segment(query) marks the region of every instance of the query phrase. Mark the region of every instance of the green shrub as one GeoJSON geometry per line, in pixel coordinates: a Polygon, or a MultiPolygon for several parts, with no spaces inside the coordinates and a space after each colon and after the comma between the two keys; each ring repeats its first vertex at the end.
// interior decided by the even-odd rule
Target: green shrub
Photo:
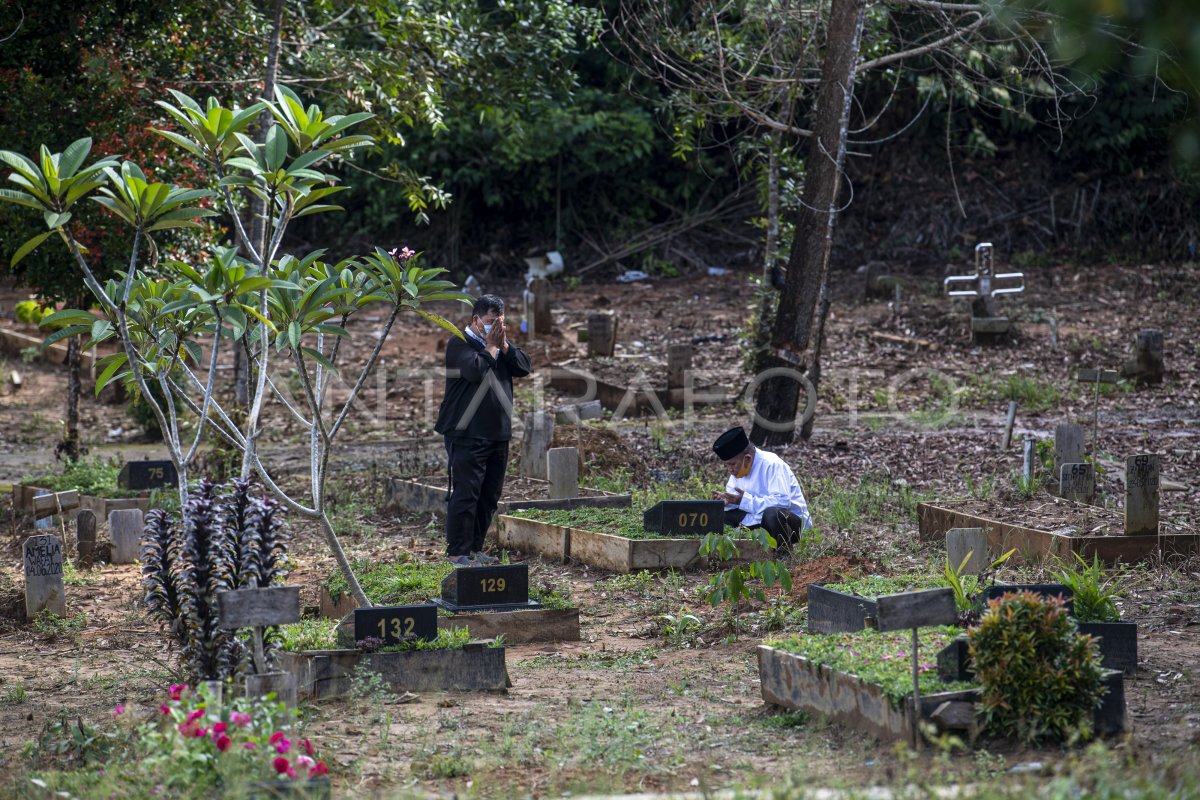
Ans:
{"type": "Polygon", "coordinates": [[[1043,598],[1032,592],[1016,592],[991,601],[979,625],[969,633],[971,659],[981,688],[981,712],[989,733],[1017,737],[1026,742],[1067,739],[1090,738],[1092,711],[1097,707],[1104,692],[1100,659],[1094,638],[1077,633],[1060,597],[1043,598]]]}

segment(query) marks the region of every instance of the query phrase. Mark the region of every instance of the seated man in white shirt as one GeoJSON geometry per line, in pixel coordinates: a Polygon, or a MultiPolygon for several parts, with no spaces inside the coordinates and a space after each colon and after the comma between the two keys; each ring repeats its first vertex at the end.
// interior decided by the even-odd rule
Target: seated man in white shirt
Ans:
{"type": "Polygon", "coordinates": [[[756,448],[740,426],[723,433],[713,445],[713,449],[730,473],[724,492],[713,492],[713,498],[725,501],[725,525],[752,528],[763,527],[783,548],[795,543],[803,531],[811,527],[812,521],[804,495],[792,470],[778,455],[756,448]]]}

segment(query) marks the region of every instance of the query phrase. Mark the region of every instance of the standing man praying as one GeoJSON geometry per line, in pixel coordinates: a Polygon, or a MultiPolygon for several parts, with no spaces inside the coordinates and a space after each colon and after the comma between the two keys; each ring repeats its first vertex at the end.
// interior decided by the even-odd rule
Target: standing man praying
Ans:
{"type": "Polygon", "coordinates": [[[444,436],[448,459],[450,486],[446,521],[447,556],[455,567],[497,563],[498,559],[483,552],[485,538],[501,494],[507,465],[513,403],[512,379],[528,376],[532,370],[529,356],[507,340],[503,299],[486,293],[475,301],[464,338],[452,337],[446,347],[446,389],[434,430],[444,436]]]}
{"type": "Polygon", "coordinates": [[[730,474],[723,492],[713,492],[712,498],[725,501],[725,525],[752,528],[764,527],[782,548],[795,543],[802,532],[813,525],[807,503],[792,469],[776,454],[756,448],[740,426],[727,431],[716,440],[712,448],[730,474]]]}

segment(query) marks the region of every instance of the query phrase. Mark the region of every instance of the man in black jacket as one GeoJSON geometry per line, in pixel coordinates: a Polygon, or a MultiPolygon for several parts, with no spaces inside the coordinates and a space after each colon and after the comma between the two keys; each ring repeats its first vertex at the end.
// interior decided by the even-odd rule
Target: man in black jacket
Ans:
{"type": "Polygon", "coordinates": [[[529,356],[507,340],[503,300],[493,295],[483,295],[474,302],[471,322],[464,330],[465,338],[452,337],[446,347],[446,389],[434,430],[444,435],[448,456],[450,480],[446,530],[448,559],[457,566],[494,563],[498,560],[482,552],[485,537],[501,495],[507,464],[513,402],[512,379],[528,376],[532,370],[529,356]]]}

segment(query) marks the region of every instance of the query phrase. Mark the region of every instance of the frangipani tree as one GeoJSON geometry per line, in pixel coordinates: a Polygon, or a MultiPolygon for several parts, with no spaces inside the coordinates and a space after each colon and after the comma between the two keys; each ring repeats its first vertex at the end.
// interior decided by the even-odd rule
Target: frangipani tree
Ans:
{"type": "Polygon", "coordinates": [[[14,264],[55,234],[65,243],[100,308],[100,317],[83,310],[66,310],[47,317],[44,324],[64,326],[46,341],[85,335],[88,348],[115,339],[121,350],[101,360],[96,392],[118,379],[145,398],[157,419],[178,474],[181,503],[187,506],[189,471],[206,436],[217,435],[242,454],[242,478],[254,475],[293,512],[317,520],[358,604],[371,605],[357,581],[326,512],[325,485],[331,446],[376,362],[400,311],[410,310],[461,336],[455,325],[421,306],[435,300],[470,300],[440,276],[445,270],[420,266],[419,256],[406,248],[328,263],[320,249],[300,257],[279,252],[291,221],[312,214],[341,209],[326,201],[343,187],[319,167],[351,149],[373,145],[372,137],[346,133],[370,114],[325,117],[318,105],[304,106],[292,90],[280,86],[274,97],[245,109],[227,108],[211,97],[204,106],[180,92],[171,91],[174,103],[158,102],[178,128],[155,130],[208,169],[211,188],[186,188],[154,181],[133,163],[110,156],[86,165],[92,142],[84,138],[57,154],[42,146],[37,161],[3,150],[0,155],[18,189],[0,189],[0,200],[41,211],[47,230],[32,237],[12,256],[14,264]],[[116,280],[99,282],[71,228],[71,208],[83,198],[99,203],[135,231],[127,271],[116,280]],[[308,433],[310,487],[300,496],[282,489],[258,448],[265,410],[272,399],[308,433]],[[338,405],[328,399],[351,316],[372,302],[390,305],[390,312],[347,397],[338,405]],[[217,214],[216,205],[232,219],[237,246],[218,246],[194,263],[163,257],[153,234],[171,228],[202,227],[200,220],[217,214]],[[217,391],[217,366],[225,348],[241,348],[253,368],[249,411],[239,415],[230,410],[217,391]],[[262,239],[253,242],[240,212],[251,195],[263,200],[262,239]],[[296,370],[303,392],[295,399],[271,378],[281,366],[296,370]],[[274,119],[261,145],[244,133],[264,108],[274,119]]]}

